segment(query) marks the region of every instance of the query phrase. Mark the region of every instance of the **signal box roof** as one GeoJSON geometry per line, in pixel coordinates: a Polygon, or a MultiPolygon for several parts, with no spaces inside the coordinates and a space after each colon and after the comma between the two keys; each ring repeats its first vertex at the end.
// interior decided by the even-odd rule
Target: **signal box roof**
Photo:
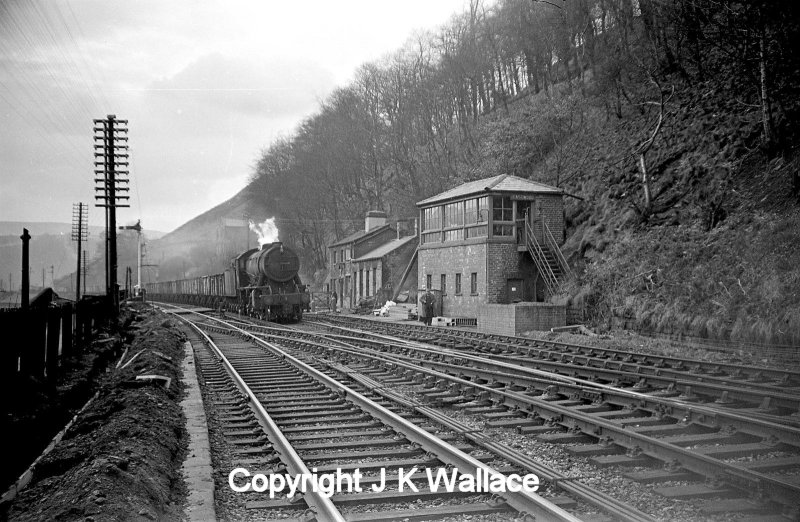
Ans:
{"type": "Polygon", "coordinates": [[[437,203],[465,198],[469,196],[477,196],[489,193],[530,193],[563,194],[563,189],[511,175],[503,174],[494,177],[468,182],[449,190],[416,203],[419,208],[437,203]]]}

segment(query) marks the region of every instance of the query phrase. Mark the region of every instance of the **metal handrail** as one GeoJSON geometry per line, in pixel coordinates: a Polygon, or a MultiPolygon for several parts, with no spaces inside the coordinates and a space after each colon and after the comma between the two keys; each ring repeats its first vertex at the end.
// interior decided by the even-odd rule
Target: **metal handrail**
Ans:
{"type": "Polygon", "coordinates": [[[551,295],[556,293],[559,286],[558,280],[547,262],[542,248],[536,239],[529,221],[526,219],[526,237],[527,235],[526,245],[551,295]]]}
{"type": "Polygon", "coordinates": [[[561,250],[545,220],[541,221],[545,231],[545,237],[556,257],[562,270],[567,277],[572,277],[572,272],[561,250]]]}

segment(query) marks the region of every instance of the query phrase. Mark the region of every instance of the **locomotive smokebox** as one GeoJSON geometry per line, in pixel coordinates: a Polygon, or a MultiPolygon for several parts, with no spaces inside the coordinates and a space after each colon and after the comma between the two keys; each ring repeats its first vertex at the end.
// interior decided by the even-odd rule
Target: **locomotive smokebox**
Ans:
{"type": "Polygon", "coordinates": [[[269,280],[279,282],[286,282],[291,280],[297,275],[300,264],[299,258],[290,248],[285,248],[281,242],[262,245],[261,249],[254,252],[247,258],[246,265],[246,271],[252,281],[258,281],[261,277],[265,277],[269,280]]]}

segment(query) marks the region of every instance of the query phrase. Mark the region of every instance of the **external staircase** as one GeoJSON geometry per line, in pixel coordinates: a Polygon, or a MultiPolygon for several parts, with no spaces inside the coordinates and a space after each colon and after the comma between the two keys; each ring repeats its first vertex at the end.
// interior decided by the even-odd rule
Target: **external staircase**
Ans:
{"type": "Polygon", "coordinates": [[[544,220],[538,222],[542,228],[542,242],[538,240],[531,225],[530,220],[526,219],[525,224],[526,229],[525,238],[525,245],[533,260],[551,296],[558,293],[564,281],[573,275],[571,270],[552,233],[544,220]]]}

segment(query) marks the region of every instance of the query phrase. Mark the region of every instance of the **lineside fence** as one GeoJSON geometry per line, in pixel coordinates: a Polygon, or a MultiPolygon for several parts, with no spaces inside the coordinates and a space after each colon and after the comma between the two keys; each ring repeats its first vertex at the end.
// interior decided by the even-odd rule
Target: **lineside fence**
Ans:
{"type": "Polygon", "coordinates": [[[7,341],[0,349],[0,382],[7,383],[17,377],[27,376],[56,383],[63,359],[82,352],[83,348],[92,337],[92,330],[108,322],[111,309],[106,302],[105,297],[86,297],[77,303],[54,304],[26,309],[0,309],[0,335],[7,341]]]}

